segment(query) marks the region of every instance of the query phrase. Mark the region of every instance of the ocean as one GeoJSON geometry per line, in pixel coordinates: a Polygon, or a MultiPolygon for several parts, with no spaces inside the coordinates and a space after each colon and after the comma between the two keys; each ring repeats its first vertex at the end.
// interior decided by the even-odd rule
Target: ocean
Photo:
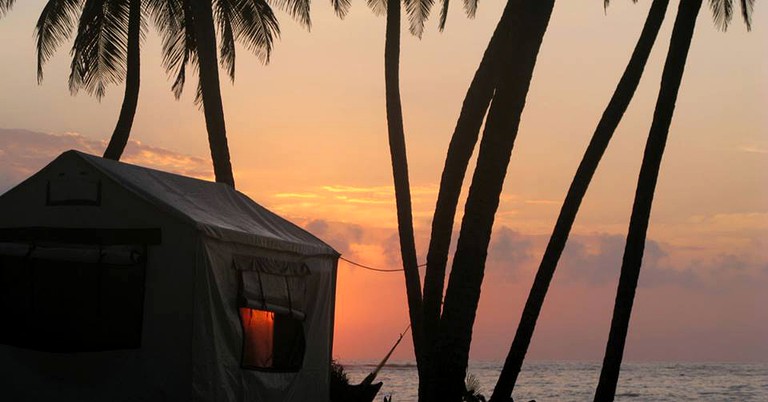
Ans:
{"type": "MultiPolygon", "coordinates": [[[[615,401],[715,401],[768,402],[768,364],[718,363],[655,363],[625,363],[622,369],[615,401]]],[[[538,402],[561,401],[591,401],[599,376],[600,362],[534,362],[524,366],[517,383],[513,397],[518,402],[534,400],[538,402]]],[[[384,367],[376,379],[384,384],[375,401],[382,401],[385,395],[392,395],[392,402],[409,402],[417,400],[417,375],[415,363],[407,362],[395,362],[384,367]]],[[[471,362],[468,372],[476,377],[480,385],[480,392],[488,399],[502,366],[502,362],[471,362]]],[[[358,383],[375,368],[376,362],[341,362],[353,383],[358,383]]]]}

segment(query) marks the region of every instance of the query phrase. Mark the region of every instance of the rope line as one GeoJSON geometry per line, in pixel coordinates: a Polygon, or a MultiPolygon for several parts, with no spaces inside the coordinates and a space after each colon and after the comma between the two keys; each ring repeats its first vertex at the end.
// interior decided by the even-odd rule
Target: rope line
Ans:
{"type": "MultiPolygon", "coordinates": [[[[370,266],[362,264],[356,262],[343,257],[338,257],[342,260],[354,266],[365,269],[377,272],[401,272],[405,269],[387,269],[377,268],[370,266]]],[[[419,267],[423,267],[427,265],[426,263],[416,266],[419,267]]]]}

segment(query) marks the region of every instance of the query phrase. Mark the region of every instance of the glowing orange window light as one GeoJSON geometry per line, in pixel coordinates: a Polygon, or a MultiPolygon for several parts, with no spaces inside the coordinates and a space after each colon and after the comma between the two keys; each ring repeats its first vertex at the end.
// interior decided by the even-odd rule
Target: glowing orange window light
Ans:
{"type": "Polygon", "coordinates": [[[273,353],[274,313],[245,307],[241,307],[239,311],[243,329],[244,340],[243,347],[243,365],[247,367],[268,368],[273,367],[273,353]]]}

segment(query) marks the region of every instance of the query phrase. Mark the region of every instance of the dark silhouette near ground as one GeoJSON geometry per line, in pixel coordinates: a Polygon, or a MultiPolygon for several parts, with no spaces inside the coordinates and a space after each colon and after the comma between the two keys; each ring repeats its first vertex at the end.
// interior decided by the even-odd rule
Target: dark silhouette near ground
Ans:
{"type": "Polygon", "coordinates": [[[554,6],[554,0],[538,0],[534,1],[524,1],[520,13],[515,16],[514,33],[521,35],[517,41],[511,68],[501,76],[489,111],[480,147],[477,164],[468,196],[455,255],[445,296],[438,341],[438,379],[437,400],[459,402],[467,367],[473,326],[480,294],[488,245],[502,187],[537,58],[538,52],[554,6]]]}
{"type": "Polygon", "coordinates": [[[491,401],[500,401],[512,394],[526,354],[551,281],[581,204],[602,157],[636,90],[666,13],[669,0],[654,0],[632,56],[600,120],[571,184],[535,278],[522,314],[515,337],[494,391],[491,401]]]}
{"type": "Polygon", "coordinates": [[[404,129],[399,83],[400,39],[400,0],[387,0],[386,12],[385,67],[386,108],[388,135],[395,191],[399,243],[404,272],[408,307],[415,355],[420,378],[424,377],[423,373],[425,366],[423,359],[424,340],[422,322],[421,284],[415,247],[410,190],[404,129]]]}
{"type": "MultiPolygon", "coordinates": [[[[654,194],[663,155],[669,131],[698,14],[703,0],[681,0],[673,29],[671,40],[662,75],[661,85],[640,171],[627,237],[611,326],[601,373],[594,400],[598,402],[612,401],[615,396],[628,328],[640,271],[654,194]]],[[[730,20],[732,12],[732,2],[728,0],[710,2],[716,21],[724,29],[730,20]]],[[[751,26],[751,13],[753,1],[742,1],[742,16],[749,29],[751,26]]]]}
{"type": "MultiPolygon", "coordinates": [[[[518,0],[509,0],[485,51],[479,66],[466,93],[458,120],[450,141],[442,173],[438,195],[432,222],[424,282],[423,305],[424,324],[427,348],[427,363],[431,364],[436,358],[436,351],[445,282],[447,262],[456,212],[464,179],[489,105],[493,96],[502,64],[514,57],[513,34],[514,15],[519,14],[522,2],[518,0]]],[[[437,375],[432,368],[428,368],[428,388],[436,387],[437,375]]]]}

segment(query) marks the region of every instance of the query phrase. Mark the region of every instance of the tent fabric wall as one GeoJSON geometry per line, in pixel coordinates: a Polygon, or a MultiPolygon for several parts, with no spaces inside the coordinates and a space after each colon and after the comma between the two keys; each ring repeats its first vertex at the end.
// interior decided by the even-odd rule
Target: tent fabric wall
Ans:
{"type": "Polygon", "coordinates": [[[203,237],[200,249],[205,255],[197,266],[194,329],[194,369],[195,399],[213,401],[327,401],[330,375],[333,306],[336,259],[328,256],[305,257],[210,239],[203,237]],[[306,316],[303,323],[306,341],[306,352],[301,370],[294,373],[284,373],[245,369],[241,368],[242,329],[238,313],[238,272],[234,266],[232,258],[236,255],[304,263],[309,269],[310,275],[306,277],[306,316]],[[212,345],[210,339],[217,339],[212,345]]]}
{"type": "MultiPolygon", "coordinates": [[[[0,196],[0,229],[35,228],[127,229],[158,228],[162,234],[161,244],[148,246],[142,342],[141,349],[71,354],[55,354],[0,345],[0,390],[12,400],[73,400],[82,401],[131,400],[280,401],[327,401],[332,342],[337,252],[304,230],[265,209],[230,187],[103,159],[70,150],[18,186],[0,196]],[[257,257],[303,264],[309,269],[304,324],[306,350],[303,367],[297,373],[280,373],[241,369],[242,332],[238,315],[238,271],[232,267],[235,255],[257,257]],[[67,188],[67,181],[87,184],[67,188]],[[51,182],[57,191],[51,203],[51,182]]],[[[0,238],[1,242],[15,243],[14,239],[0,238]]]]}

